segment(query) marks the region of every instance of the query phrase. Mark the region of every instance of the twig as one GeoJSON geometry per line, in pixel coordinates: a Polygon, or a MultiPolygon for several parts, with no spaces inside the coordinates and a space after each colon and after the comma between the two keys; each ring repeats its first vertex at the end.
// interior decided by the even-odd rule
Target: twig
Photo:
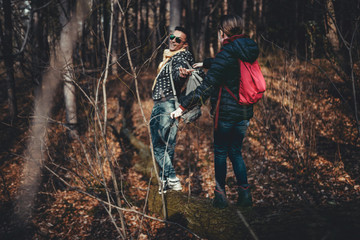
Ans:
{"type": "Polygon", "coordinates": [[[340,92],[340,91],[336,86],[335,84],[331,79],[324,69],[323,69],[319,66],[315,64],[303,57],[299,56],[295,53],[288,50],[265,38],[263,34],[259,35],[263,38],[263,40],[271,44],[281,50],[292,55],[298,56],[296,57],[305,61],[311,65],[317,67],[326,77],[331,83],[343,101],[348,104],[348,106],[350,105],[346,99],[343,96],[340,92]]]}
{"type": "Polygon", "coordinates": [[[112,45],[113,26],[113,18],[114,12],[113,1],[111,1],[111,9],[110,28],[109,41],[108,45],[107,54],[105,71],[103,83],[103,88],[104,114],[104,127],[103,127],[105,138],[106,136],[106,132],[107,126],[106,128],[107,122],[107,100],[106,85],[108,77],[109,67],[110,57],[112,45]]]}
{"type": "Polygon", "coordinates": [[[48,171],[54,175],[61,181],[70,188],[70,189],[78,192],[88,196],[100,202],[101,203],[110,207],[118,209],[125,212],[128,212],[137,214],[152,220],[155,220],[160,222],[172,224],[177,226],[190,233],[199,239],[201,238],[198,235],[194,233],[190,230],[179,224],[175,222],[165,220],[156,218],[143,213],[138,211],[134,209],[131,209],[123,208],[105,201],[100,198],[80,189],[72,186],[65,180],[45,165],[45,167],[48,171]]]}
{"type": "MultiPolygon", "coordinates": [[[[150,146],[152,157],[155,173],[157,179],[159,184],[162,184],[159,178],[156,167],[156,163],[154,154],[153,150],[151,133],[150,128],[150,124],[147,122],[143,109],[139,92],[138,87],[137,74],[132,62],[132,59],[129,50],[127,35],[125,27],[125,21],[123,21],[123,31],[126,49],[129,62],[131,70],[132,71],[135,83],[136,93],[137,98],[138,102],[140,108],[144,123],[148,126],[148,132],[150,139],[150,146]]],[[[163,199],[163,205],[164,217],[166,217],[166,210],[164,197],[162,197],[163,199]]],[[[118,0],[117,1],[118,5],[122,14],[122,16],[125,16],[124,12],[118,0]]]]}
{"type": "MultiPolygon", "coordinates": [[[[149,195],[151,184],[152,176],[152,172],[151,170],[151,175],[149,179],[147,191],[144,205],[143,210],[143,214],[145,214],[146,209],[149,195]]],[[[141,231],[144,215],[143,217],[142,215],[138,229],[138,234],[139,232],[138,238],[139,240],[141,231]]]]}
{"type": "MultiPolygon", "coordinates": [[[[349,44],[346,40],[341,31],[333,14],[329,11],[327,7],[326,6],[326,11],[328,15],[331,19],[335,26],[337,31],[336,32],[339,36],[344,44],[344,45],[348,51],[349,57],[349,63],[351,71],[350,76],[352,82],[352,86],[354,105],[354,113],[357,126],[358,134],[358,139],[360,136],[360,125],[358,115],[357,102],[356,91],[354,75],[354,66],[352,54],[353,45],[356,33],[357,33],[358,25],[360,18],[358,17],[355,21],[355,28],[352,34],[351,40],[349,44]]],[[[316,0],[317,3],[321,5],[320,1],[316,0]]]]}
{"type": "Polygon", "coordinates": [[[23,52],[25,47],[28,40],[29,32],[31,28],[31,24],[33,15],[33,11],[31,9],[30,13],[30,17],[28,21],[27,31],[26,29],[26,31],[24,40],[20,49],[17,53],[14,54],[14,58],[15,57],[19,55],[23,52]]]}
{"type": "Polygon", "coordinates": [[[358,21],[360,20],[357,20],[355,25],[355,29],[353,33],[350,45],[348,48],[350,62],[351,72],[351,76],[353,95],[354,103],[355,117],[357,125],[358,131],[358,139],[360,136],[360,125],[358,115],[356,91],[355,83],[354,70],[354,66],[352,54],[352,50],[355,36],[356,31],[357,33],[358,25],[358,21]]]}
{"type": "Polygon", "coordinates": [[[245,218],[242,213],[238,210],[237,209],[237,213],[243,222],[244,224],[248,229],[255,240],[258,240],[258,238],[250,226],[247,222],[245,218]]]}

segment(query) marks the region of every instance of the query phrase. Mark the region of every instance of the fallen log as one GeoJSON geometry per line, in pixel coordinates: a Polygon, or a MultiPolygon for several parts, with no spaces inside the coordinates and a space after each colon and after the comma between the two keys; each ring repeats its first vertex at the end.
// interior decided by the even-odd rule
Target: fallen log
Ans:
{"type": "MultiPolygon", "coordinates": [[[[231,206],[222,210],[214,208],[211,203],[211,200],[198,197],[188,197],[184,192],[168,191],[165,195],[165,204],[167,212],[167,219],[170,221],[176,222],[189,229],[200,236],[207,239],[217,239],[221,240],[234,239],[251,239],[250,233],[244,216],[248,216],[251,210],[242,209],[231,206]]],[[[149,197],[149,210],[160,215],[162,214],[162,201],[161,196],[158,192],[156,186],[153,186],[149,197]]]]}
{"type": "Polygon", "coordinates": [[[126,139],[129,143],[136,151],[139,157],[134,166],[133,166],[136,171],[140,173],[149,178],[150,178],[151,174],[153,170],[153,165],[151,151],[149,145],[145,144],[141,141],[136,138],[127,128],[123,127],[120,132],[120,137],[122,137],[126,139]]]}
{"type": "MultiPolygon", "coordinates": [[[[319,207],[300,202],[293,202],[279,206],[257,206],[250,209],[242,209],[231,205],[227,208],[222,210],[212,207],[211,200],[200,197],[193,196],[189,197],[186,193],[172,191],[168,191],[164,196],[164,200],[167,217],[167,220],[175,222],[180,224],[199,236],[210,240],[215,239],[317,239],[323,238],[334,239],[356,239],[360,225],[358,220],[360,215],[359,200],[336,206],[331,205],[319,207]]],[[[145,176],[149,176],[153,167],[149,146],[141,142],[127,130],[122,132],[122,137],[127,138],[140,157],[137,167],[145,176]]],[[[150,190],[148,206],[148,210],[163,217],[163,205],[162,196],[158,192],[158,185],[154,182],[150,190]]]]}
{"type": "MultiPolygon", "coordinates": [[[[186,193],[173,191],[168,191],[164,196],[166,212],[166,219],[178,223],[204,238],[211,239],[225,240],[230,239],[249,239],[256,238],[256,236],[251,237],[251,230],[245,220],[250,216],[251,210],[238,208],[231,206],[221,210],[213,207],[210,199],[199,197],[190,196],[186,193]]],[[[127,129],[123,128],[121,131],[121,136],[126,138],[131,145],[137,151],[140,158],[138,162],[134,166],[136,170],[149,177],[153,168],[150,149],[149,146],[140,141],[127,129]]],[[[157,183],[153,183],[150,190],[148,206],[148,210],[163,217],[163,203],[161,194],[158,193],[158,187],[157,183]]]]}

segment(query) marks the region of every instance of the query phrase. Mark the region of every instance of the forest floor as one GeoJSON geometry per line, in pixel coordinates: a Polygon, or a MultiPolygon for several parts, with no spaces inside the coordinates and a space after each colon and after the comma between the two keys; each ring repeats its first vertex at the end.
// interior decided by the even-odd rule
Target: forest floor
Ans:
{"type": "MultiPolygon", "coordinates": [[[[251,121],[243,148],[244,158],[246,163],[254,201],[253,216],[249,223],[258,239],[359,239],[360,219],[360,147],[351,106],[346,99],[341,99],[328,79],[313,66],[293,61],[283,69],[274,66],[284,66],[283,62],[265,62],[264,74],[267,80],[267,91],[263,100],[255,106],[255,117],[251,121]]],[[[86,184],[78,180],[91,179],[82,167],[87,157],[97,159],[97,155],[91,151],[101,144],[95,141],[96,119],[91,117],[94,111],[84,97],[78,98],[79,130],[80,139],[89,148],[86,156],[79,141],[69,139],[64,126],[65,113],[61,90],[56,95],[56,103],[51,116],[54,120],[48,127],[46,137],[47,141],[46,158],[32,220],[24,235],[18,235],[11,223],[25,159],[27,143],[31,137],[30,127],[34,100],[33,83],[24,78],[18,78],[16,83],[19,112],[17,121],[12,125],[8,123],[6,93],[0,92],[0,239],[16,239],[17,235],[24,239],[118,239],[119,235],[103,205],[96,199],[82,193],[78,189],[93,193],[98,191],[96,196],[106,199],[102,186],[91,180],[86,184]]],[[[145,213],[153,218],[145,217],[130,211],[124,213],[128,239],[198,239],[193,234],[173,224],[165,225],[157,215],[150,212],[145,207],[149,180],[133,167],[139,160],[139,154],[121,137],[120,130],[125,126],[140,140],[149,145],[149,136],[134,92],[131,77],[110,77],[107,87],[108,125],[107,145],[120,183],[124,208],[145,213]]],[[[214,186],[214,175],[212,137],[213,127],[208,104],[203,107],[203,115],[196,123],[187,125],[181,122],[179,128],[174,165],[184,187],[183,192],[197,197],[212,199],[214,186]]],[[[146,119],[150,118],[152,108],[151,89],[154,72],[140,74],[139,85],[142,105],[146,119]]],[[[235,179],[230,161],[228,162],[227,193],[230,204],[236,203],[235,179]]],[[[328,73],[341,92],[346,93],[346,85],[327,69],[328,73]]],[[[85,78],[80,81],[87,94],[93,91],[92,79],[85,78]]],[[[109,172],[109,166],[105,166],[105,176],[110,189],[113,183],[109,172]]],[[[254,239],[249,233],[246,239],[254,239]]],[[[1,91],[7,89],[1,85],[1,91]]],[[[100,154],[105,150],[99,149],[100,154]]]]}

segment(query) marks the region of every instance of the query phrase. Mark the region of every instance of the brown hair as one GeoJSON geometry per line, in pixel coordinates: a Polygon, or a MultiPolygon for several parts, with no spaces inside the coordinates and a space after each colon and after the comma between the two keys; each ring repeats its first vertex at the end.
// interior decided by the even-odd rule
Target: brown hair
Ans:
{"type": "Polygon", "coordinates": [[[218,26],[218,29],[221,30],[229,37],[236,35],[242,34],[243,27],[244,25],[243,20],[240,16],[236,15],[225,15],[220,18],[220,22],[218,26]]]}

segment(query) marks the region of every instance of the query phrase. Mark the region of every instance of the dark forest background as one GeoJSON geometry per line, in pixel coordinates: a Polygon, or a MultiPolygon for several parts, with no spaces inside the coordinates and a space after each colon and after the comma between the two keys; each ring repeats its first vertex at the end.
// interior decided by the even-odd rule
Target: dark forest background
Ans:
{"type": "Polygon", "coordinates": [[[131,52],[133,65],[139,69],[146,67],[154,68],[161,57],[161,52],[166,46],[164,42],[174,25],[181,25],[189,30],[191,37],[191,49],[198,62],[207,57],[212,57],[220,50],[217,38],[217,23],[222,14],[238,14],[245,20],[245,32],[262,46],[262,53],[271,54],[274,47],[282,48],[302,60],[310,60],[316,58],[323,58],[328,60],[336,70],[337,75],[351,86],[353,80],[355,93],[358,85],[353,76],[354,65],[359,59],[358,47],[359,43],[358,29],[359,19],[359,0],[341,1],[326,0],[286,1],[279,0],[271,1],[264,0],[226,1],[207,0],[203,1],[169,1],[163,0],[143,1],[139,0],[127,1],[88,1],[84,4],[77,1],[2,1],[0,34],[2,45],[1,63],[3,64],[1,75],[8,87],[3,89],[2,98],[8,98],[11,121],[15,118],[17,109],[16,96],[16,81],[13,74],[18,70],[38,87],[41,83],[42,72],[49,66],[50,54],[54,49],[66,24],[76,13],[76,7],[84,9],[84,17],[76,30],[78,35],[72,56],[76,77],[89,76],[97,77],[105,67],[110,34],[110,29],[112,29],[110,73],[117,74],[130,69],[129,62],[126,56],[126,43],[131,52]],[[127,35],[127,44],[124,38],[124,29],[127,35]]]}
{"type": "MultiPolygon", "coordinates": [[[[354,0],[122,0],[0,0],[0,201],[0,239],[11,239],[222,239],[234,239],[232,233],[242,239],[356,239],[360,213],[360,168],[359,79],[360,47],[360,0],[354,0]],[[183,195],[188,197],[177,210],[156,207],[155,201],[163,203],[172,199],[170,193],[168,199],[150,198],[157,188],[155,178],[149,172],[153,167],[149,146],[148,124],[153,103],[150,89],[169,36],[175,26],[184,26],[190,34],[190,49],[196,61],[215,56],[220,49],[217,34],[218,21],[223,14],[237,14],[245,20],[244,32],[258,43],[261,50],[259,61],[267,83],[267,90],[263,98],[255,107],[255,116],[251,122],[244,145],[244,156],[253,193],[254,208],[242,211],[242,217],[231,207],[223,212],[212,209],[209,199],[213,197],[214,179],[212,139],[212,124],[207,103],[203,107],[203,115],[196,123],[188,125],[181,123],[178,138],[175,167],[184,186],[183,195]],[[231,215],[237,226],[231,229],[225,220],[231,215]],[[188,213],[191,208],[199,209],[202,215],[188,213]]],[[[235,181],[229,161],[227,188],[230,205],[236,202],[235,181]]]]}

